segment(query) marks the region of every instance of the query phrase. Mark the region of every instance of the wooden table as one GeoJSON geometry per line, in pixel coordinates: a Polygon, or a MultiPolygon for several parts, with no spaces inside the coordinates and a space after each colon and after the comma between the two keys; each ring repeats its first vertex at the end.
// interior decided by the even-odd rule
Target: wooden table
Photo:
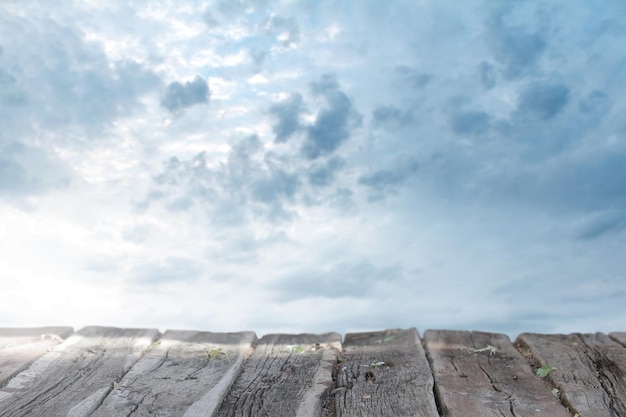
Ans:
{"type": "Polygon", "coordinates": [[[76,332],[66,327],[21,329],[0,328],[0,416],[65,416],[70,417],[153,416],[339,417],[472,416],[626,417],[626,333],[553,335],[539,334],[522,334],[512,343],[506,335],[481,332],[427,330],[421,339],[415,329],[398,329],[364,333],[336,334],[270,334],[258,339],[253,332],[219,333],[200,331],[169,330],[162,334],[154,329],[126,329],[106,327],[86,327],[76,332]],[[552,370],[542,378],[535,373],[543,365],[552,370]]]}

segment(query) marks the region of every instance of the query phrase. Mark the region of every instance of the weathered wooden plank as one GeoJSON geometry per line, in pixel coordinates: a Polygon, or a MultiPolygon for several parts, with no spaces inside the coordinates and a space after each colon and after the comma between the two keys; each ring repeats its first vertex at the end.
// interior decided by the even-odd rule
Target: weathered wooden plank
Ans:
{"type": "Polygon", "coordinates": [[[472,416],[515,417],[537,415],[556,417],[570,417],[569,413],[554,397],[544,385],[543,381],[536,376],[528,364],[514,347],[506,335],[480,332],[452,331],[439,331],[427,330],[424,336],[426,351],[431,363],[435,381],[435,390],[439,404],[444,416],[472,416]]]}
{"type": "Polygon", "coordinates": [[[626,347],[626,332],[613,332],[608,334],[614,340],[626,347]]]}
{"type": "Polygon", "coordinates": [[[602,333],[590,334],[548,335],[523,333],[518,337],[517,342],[538,365],[546,365],[558,368],[546,378],[558,388],[562,402],[574,412],[585,417],[626,416],[626,348],[602,333]]]}
{"type": "Polygon", "coordinates": [[[88,327],[81,330],[41,357],[26,370],[15,376],[0,392],[0,414],[4,417],[18,416],[45,417],[52,416],[85,417],[90,415],[142,354],[147,347],[159,337],[158,330],[138,329],[124,329],[101,327],[88,327]]]}
{"type": "Polygon", "coordinates": [[[341,347],[339,333],[329,333],[322,335],[281,335],[277,334],[267,335],[260,339],[254,351],[245,364],[242,372],[235,382],[218,411],[216,416],[243,417],[261,416],[282,417],[317,417],[321,416],[322,399],[334,386],[332,379],[332,371],[341,347]]]}
{"type": "Polygon", "coordinates": [[[343,354],[338,365],[336,387],[334,394],[337,417],[395,417],[412,416],[439,417],[433,395],[433,378],[416,329],[362,333],[350,333],[346,335],[343,346],[343,354]]]}
{"type": "Polygon", "coordinates": [[[12,377],[28,367],[30,364],[57,345],[73,333],[72,327],[39,327],[37,328],[0,328],[0,387],[3,387],[12,377]]]}
{"type": "Polygon", "coordinates": [[[213,416],[239,372],[256,336],[253,332],[227,333],[218,333],[168,330],[159,341],[154,343],[151,349],[134,365],[91,417],[130,416],[167,416],[208,417],[213,416]]]}

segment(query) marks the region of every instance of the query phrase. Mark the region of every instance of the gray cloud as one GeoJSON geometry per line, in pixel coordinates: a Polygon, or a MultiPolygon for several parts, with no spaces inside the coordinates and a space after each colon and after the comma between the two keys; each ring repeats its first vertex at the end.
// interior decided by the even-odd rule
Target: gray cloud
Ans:
{"type": "Polygon", "coordinates": [[[219,22],[211,12],[208,8],[204,13],[202,17],[203,20],[210,28],[219,26],[219,22]]]}
{"type": "Polygon", "coordinates": [[[342,169],[345,165],[345,160],[339,157],[331,158],[323,164],[318,166],[310,171],[308,175],[309,183],[315,186],[326,186],[330,184],[335,178],[338,171],[342,169]]]}
{"type": "Polygon", "coordinates": [[[53,188],[64,188],[70,183],[70,173],[64,168],[62,164],[40,149],[13,142],[0,147],[0,197],[10,198],[23,197],[40,193],[53,188]]]}
{"type": "Polygon", "coordinates": [[[210,96],[210,91],[206,80],[199,76],[196,76],[193,81],[188,81],[183,84],[179,82],[173,82],[168,85],[165,93],[161,101],[161,106],[173,112],[190,107],[196,104],[208,103],[210,96]]]}
{"type": "Polygon", "coordinates": [[[1,70],[0,71],[0,101],[3,105],[8,106],[14,106],[26,104],[27,101],[26,96],[26,92],[18,86],[16,78],[9,74],[1,70]]]}
{"type": "Polygon", "coordinates": [[[482,84],[485,89],[492,89],[496,84],[496,76],[495,67],[491,64],[487,62],[483,61],[479,66],[480,79],[482,84]]]}
{"type": "Polygon", "coordinates": [[[465,110],[455,109],[450,115],[448,120],[449,126],[453,132],[459,135],[467,135],[471,136],[486,133],[489,128],[491,119],[490,115],[482,111],[470,110],[465,110]]]}
{"type": "Polygon", "coordinates": [[[370,191],[370,201],[374,201],[383,198],[386,194],[396,192],[400,186],[404,184],[419,168],[419,164],[413,160],[402,162],[396,162],[395,166],[389,169],[381,169],[361,175],[358,180],[358,184],[367,187],[370,191]]]}
{"type": "Polygon", "coordinates": [[[273,105],[270,109],[270,113],[278,118],[278,123],[273,126],[273,131],[275,134],[275,142],[279,143],[287,141],[293,134],[299,131],[301,127],[299,118],[303,108],[303,104],[302,96],[297,93],[292,93],[287,99],[279,103],[273,105]]]}
{"type": "Polygon", "coordinates": [[[293,199],[295,194],[299,187],[299,180],[297,175],[289,173],[280,168],[272,168],[266,177],[254,182],[252,186],[252,195],[259,201],[265,203],[273,203],[278,201],[282,198],[293,199]]]}
{"type": "Polygon", "coordinates": [[[396,71],[402,80],[403,88],[407,87],[418,89],[423,87],[429,83],[432,79],[432,75],[421,71],[415,68],[406,65],[396,66],[396,71]]]}
{"type": "Polygon", "coordinates": [[[544,36],[537,32],[532,32],[526,27],[520,25],[516,26],[509,26],[505,24],[506,18],[511,9],[502,9],[506,11],[497,11],[487,23],[487,31],[488,41],[494,56],[504,67],[503,74],[510,79],[528,75],[535,67],[539,59],[546,48],[546,40],[544,36]]]}
{"type": "Polygon", "coordinates": [[[138,204],[137,209],[144,210],[157,201],[162,201],[170,211],[186,211],[198,206],[209,216],[212,222],[218,222],[223,226],[238,225],[254,219],[278,222],[290,218],[291,212],[284,206],[294,199],[301,185],[298,175],[289,168],[289,159],[270,152],[263,154],[263,147],[257,135],[251,135],[240,140],[232,147],[226,162],[214,167],[207,166],[207,155],[203,151],[189,161],[181,161],[177,158],[171,158],[166,164],[164,172],[154,178],[155,189],[148,193],[144,201],[138,204]]]}
{"type": "Polygon", "coordinates": [[[0,62],[0,101],[5,109],[0,114],[0,124],[3,128],[3,133],[13,140],[31,136],[33,125],[51,132],[69,127],[89,131],[90,135],[101,137],[103,127],[108,127],[110,122],[120,117],[129,117],[133,112],[142,108],[141,97],[160,86],[160,78],[152,71],[134,60],[126,59],[111,61],[98,43],[85,40],[83,34],[69,23],[32,13],[20,16],[3,13],[0,19],[0,37],[6,40],[0,62]]]}
{"type": "Polygon", "coordinates": [[[547,120],[552,118],[561,112],[565,107],[569,100],[570,92],[568,87],[561,83],[536,82],[529,85],[520,93],[517,106],[517,113],[523,117],[537,118],[541,120],[547,120]]]}
{"type": "Polygon", "coordinates": [[[346,94],[339,90],[339,85],[336,79],[333,75],[326,74],[321,77],[319,81],[311,84],[311,87],[314,94],[323,96],[326,100],[328,107],[321,110],[318,114],[313,124],[307,127],[307,133],[305,142],[302,149],[302,154],[309,159],[315,159],[323,155],[334,152],[350,135],[349,128],[351,125],[358,126],[361,122],[361,117],[355,110],[351,101],[346,94]]]}
{"type": "MultiPolygon", "coordinates": [[[[626,208],[626,202],[623,197],[626,186],[626,152],[618,147],[610,146],[597,149],[587,149],[576,147],[555,153],[549,158],[543,153],[527,155],[504,151],[494,154],[502,157],[502,161],[496,161],[492,155],[489,159],[482,158],[478,160],[490,160],[491,167],[487,171],[481,163],[471,165],[461,155],[449,165],[457,166],[465,164],[465,168],[451,177],[432,166],[428,172],[436,172],[429,179],[441,182],[439,189],[458,194],[457,198],[464,200],[480,197],[485,204],[498,204],[515,202],[525,207],[539,208],[543,212],[563,217],[588,219],[581,225],[575,224],[566,226],[575,229],[572,233],[577,239],[588,240],[619,230],[624,226],[620,215],[626,208]],[[471,189],[464,186],[471,183],[471,189]]],[[[533,144],[530,148],[533,153],[538,145],[533,144]]]]}
{"type": "Polygon", "coordinates": [[[372,120],[375,125],[382,126],[389,128],[399,128],[410,124],[413,120],[413,114],[409,111],[404,111],[392,105],[384,105],[382,106],[378,106],[372,111],[373,120],[372,120]]]}
{"type": "Polygon", "coordinates": [[[250,58],[252,59],[254,67],[254,71],[257,73],[261,71],[264,64],[269,55],[269,51],[257,48],[252,48],[249,52],[250,58]]]}
{"type": "Polygon", "coordinates": [[[611,103],[609,98],[607,94],[601,91],[595,90],[587,95],[584,99],[580,101],[579,105],[579,109],[582,114],[592,117],[598,120],[602,118],[609,113],[611,107],[611,103]]]}
{"type": "Polygon", "coordinates": [[[550,171],[550,176],[546,181],[546,194],[558,199],[559,202],[574,210],[601,211],[609,209],[618,210],[626,209],[626,201],[623,196],[626,189],[626,150],[609,149],[599,152],[589,153],[582,159],[567,161],[557,167],[554,171],[550,171]]]}
{"type": "Polygon", "coordinates": [[[41,187],[41,182],[36,178],[32,178],[31,176],[21,164],[14,160],[4,157],[0,157],[0,195],[7,194],[30,194],[38,191],[41,187]]]}

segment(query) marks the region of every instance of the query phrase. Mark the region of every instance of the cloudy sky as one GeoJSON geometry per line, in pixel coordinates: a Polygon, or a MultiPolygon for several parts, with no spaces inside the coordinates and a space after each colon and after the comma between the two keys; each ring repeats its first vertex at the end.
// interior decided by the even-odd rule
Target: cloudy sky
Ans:
{"type": "Polygon", "coordinates": [[[0,10],[0,326],[85,325],[200,329],[214,331],[300,332],[353,331],[399,327],[470,329],[508,333],[626,330],[626,80],[626,4],[623,0],[483,1],[398,0],[391,2],[355,0],[88,1],[4,0],[0,10]]]}

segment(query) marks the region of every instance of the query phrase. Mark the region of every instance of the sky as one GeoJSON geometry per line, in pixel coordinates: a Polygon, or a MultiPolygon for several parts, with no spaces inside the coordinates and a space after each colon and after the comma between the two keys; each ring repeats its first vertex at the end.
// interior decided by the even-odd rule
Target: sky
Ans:
{"type": "Polygon", "coordinates": [[[522,332],[560,333],[626,331],[626,56],[626,3],[622,0],[483,1],[397,0],[354,0],[84,1],[4,0],[0,6],[0,326],[96,325],[268,333],[348,332],[397,328],[479,330],[517,335],[522,332]]]}

